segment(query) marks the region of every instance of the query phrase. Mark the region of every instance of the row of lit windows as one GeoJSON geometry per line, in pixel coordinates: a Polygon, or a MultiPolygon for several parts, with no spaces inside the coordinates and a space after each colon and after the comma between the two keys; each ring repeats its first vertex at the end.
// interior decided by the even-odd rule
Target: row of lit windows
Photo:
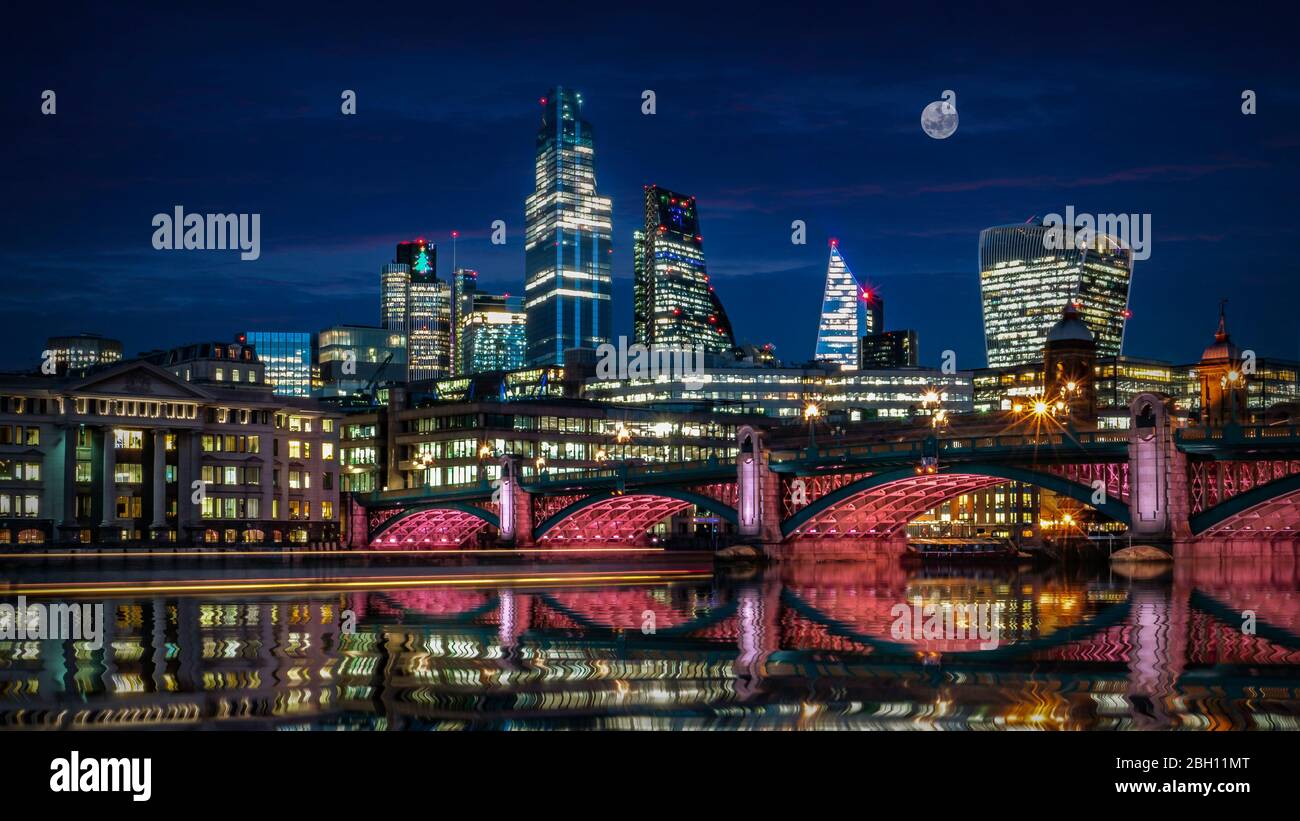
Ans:
{"type": "Polygon", "coordinates": [[[0,445],[7,445],[11,444],[31,446],[39,446],[40,440],[40,427],[31,426],[25,427],[17,425],[0,425],[0,445]]]}
{"type": "Polygon", "coordinates": [[[40,516],[40,495],[24,494],[16,494],[0,493],[0,518],[36,518],[40,516]]]}
{"type": "Polygon", "coordinates": [[[0,459],[0,481],[40,481],[41,475],[41,462],[28,462],[0,459]]]}

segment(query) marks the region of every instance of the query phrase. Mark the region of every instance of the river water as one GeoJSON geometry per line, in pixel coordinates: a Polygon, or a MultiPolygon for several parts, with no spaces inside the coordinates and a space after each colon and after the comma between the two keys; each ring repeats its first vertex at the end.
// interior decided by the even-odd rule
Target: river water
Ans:
{"type": "Polygon", "coordinates": [[[1300,574],[1294,559],[1185,563],[1176,567],[908,566],[895,561],[715,569],[708,556],[666,553],[533,563],[463,556],[433,565],[426,556],[12,558],[0,559],[0,605],[90,604],[82,636],[16,635],[15,623],[0,626],[0,728],[264,729],[331,728],[382,730],[549,728],[614,729],[1299,729],[1300,720],[1300,574]],[[92,636],[94,605],[102,605],[103,629],[92,636]]]}

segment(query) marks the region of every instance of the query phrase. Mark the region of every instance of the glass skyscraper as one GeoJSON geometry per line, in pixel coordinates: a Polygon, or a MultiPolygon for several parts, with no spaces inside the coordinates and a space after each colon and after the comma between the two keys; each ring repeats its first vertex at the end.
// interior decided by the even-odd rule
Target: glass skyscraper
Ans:
{"type": "Polygon", "coordinates": [[[408,266],[410,273],[407,301],[407,341],[408,379],[412,381],[447,377],[451,374],[452,309],[449,283],[439,281],[436,275],[436,246],[421,239],[399,243],[395,262],[408,266]]]}
{"type": "Polygon", "coordinates": [[[408,320],[407,303],[410,279],[410,270],[408,265],[394,262],[385,264],[381,270],[381,298],[380,323],[381,327],[405,334],[408,320]]]}
{"type": "Polygon", "coordinates": [[[1049,249],[1048,228],[1038,219],[1026,223],[985,229],[980,235],[979,254],[982,305],[988,367],[1004,367],[1041,361],[1046,334],[1060,318],[1067,300],[1074,299],[1083,318],[1096,338],[1098,357],[1109,357],[1121,355],[1133,261],[1131,251],[1111,237],[1098,233],[1085,248],[1067,247],[1061,250],[1049,249]]]}
{"type": "Polygon", "coordinates": [[[273,395],[307,397],[312,394],[312,334],[304,332],[276,332],[248,331],[243,336],[243,342],[255,349],[258,359],[265,365],[264,380],[274,386],[273,395]]]}
{"type": "Polygon", "coordinates": [[[480,293],[472,296],[473,305],[461,318],[458,331],[461,349],[460,356],[463,369],[460,375],[471,375],[486,372],[519,370],[525,366],[524,358],[526,317],[521,309],[520,298],[480,293]]]}
{"type": "Polygon", "coordinates": [[[393,329],[360,325],[337,325],[322,330],[317,334],[313,354],[314,363],[320,368],[323,385],[321,396],[343,396],[366,386],[372,379],[378,381],[404,381],[407,367],[407,343],[404,333],[393,329]]]}
{"type": "Polygon", "coordinates": [[[842,370],[856,370],[860,365],[861,309],[859,300],[860,288],[858,282],[842,256],[836,242],[832,240],[815,353],[815,359],[828,361],[839,365],[842,370]]]}
{"type": "MultiPolygon", "coordinates": [[[[458,376],[465,373],[465,366],[462,360],[462,347],[460,334],[461,320],[472,312],[477,286],[478,271],[472,269],[462,268],[454,270],[452,277],[452,365],[453,375],[458,376]]],[[[519,344],[521,358],[527,340],[521,340],[519,344]]]]}
{"type": "Polygon", "coordinates": [[[612,202],[598,194],[594,169],[594,145],[591,126],[580,117],[581,96],[573,90],[557,87],[541,99],[543,114],[536,141],[535,189],[525,202],[525,309],[527,317],[527,361],[533,365],[562,364],[565,349],[576,347],[594,347],[609,341],[611,321],[612,202]]]}
{"type": "Polygon", "coordinates": [[[452,371],[452,298],[450,285],[436,277],[437,246],[421,238],[398,243],[394,262],[386,264],[381,271],[381,327],[402,334],[408,347],[406,358],[406,372],[400,375],[410,381],[448,377],[452,371]]]}
{"type": "Polygon", "coordinates": [[[709,281],[703,250],[696,199],[658,186],[645,186],[643,231],[634,232],[634,340],[640,344],[688,347],[702,346],[707,352],[728,353],[736,346],[728,316],[709,281]]]}

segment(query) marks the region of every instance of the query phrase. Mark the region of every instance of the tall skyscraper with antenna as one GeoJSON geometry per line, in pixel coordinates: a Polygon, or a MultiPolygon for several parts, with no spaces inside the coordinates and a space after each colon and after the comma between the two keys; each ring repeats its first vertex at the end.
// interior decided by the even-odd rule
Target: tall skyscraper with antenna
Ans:
{"type": "Polygon", "coordinates": [[[594,166],[594,143],[591,126],[580,117],[581,96],[572,89],[556,87],[541,99],[542,118],[536,141],[534,191],[525,202],[525,309],[527,317],[527,361],[534,365],[562,364],[566,348],[595,347],[610,340],[611,308],[612,201],[598,194],[594,166]]]}

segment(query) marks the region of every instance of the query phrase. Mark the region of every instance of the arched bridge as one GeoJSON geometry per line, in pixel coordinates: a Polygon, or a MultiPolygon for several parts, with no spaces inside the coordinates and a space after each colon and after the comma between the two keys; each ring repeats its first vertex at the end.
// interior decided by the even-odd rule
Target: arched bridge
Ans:
{"type": "Polygon", "coordinates": [[[351,546],[384,549],[445,549],[503,545],[537,549],[600,545],[645,545],[654,526],[681,514],[718,525],[724,543],[761,543],[770,555],[850,555],[904,550],[906,524],[946,500],[1011,481],[1034,486],[1073,500],[1126,527],[1135,538],[1184,544],[1192,554],[1242,553],[1245,544],[1255,551],[1294,551],[1300,529],[1300,429],[1292,427],[1231,427],[1214,430],[1174,428],[1163,398],[1146,393],[1134,401],[1130,430],[934,437],[927,430],[897,441],[774,454],[765,444],[763,431],[742,428],[736,462],[716,461],[660,465],[609,465],[563,473],[539,472],[511,457],[502,460],[500,480],[462,487],[381,493],[357,499],[351,514],[351,546]]]}

